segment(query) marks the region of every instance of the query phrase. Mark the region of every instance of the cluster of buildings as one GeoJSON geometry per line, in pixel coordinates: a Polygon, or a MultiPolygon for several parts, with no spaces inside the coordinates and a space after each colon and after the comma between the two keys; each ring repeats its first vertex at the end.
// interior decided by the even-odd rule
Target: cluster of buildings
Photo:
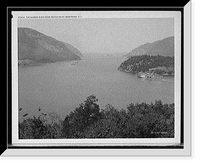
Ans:
{"type": "Polygon", "coordinates": [[[163,76],[164,75],[157,74],[153,71],[148,71],[146,72],[139,72],[137,75],[138,78],[145,78],[149,79],[156,78],[161,78],[162,80],[163,76]]]}

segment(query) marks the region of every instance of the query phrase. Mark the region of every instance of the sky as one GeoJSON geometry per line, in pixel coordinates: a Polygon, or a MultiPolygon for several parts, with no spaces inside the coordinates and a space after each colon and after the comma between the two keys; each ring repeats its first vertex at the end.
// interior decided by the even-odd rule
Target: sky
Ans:
{"type": "Polygon", "coordinates": [[[108,54],[121,53],[125,54],[137,47],[148,42],[152,42],[163,39],[170,36],[174,36],[174,18],[84,18],[82,19],[18,19],[18,27],[26,27],[34,29],[44,34],[52,37],[58,40],[71,44],[84,54],[91,53],[103,53],[108,54]]]}

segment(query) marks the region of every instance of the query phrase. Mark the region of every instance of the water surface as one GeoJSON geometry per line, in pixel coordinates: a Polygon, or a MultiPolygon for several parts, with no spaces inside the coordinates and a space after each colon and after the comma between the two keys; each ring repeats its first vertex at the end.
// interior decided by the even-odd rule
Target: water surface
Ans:
{"type": "Polygon", "coordinates": [[[86,100],[87,97],[93,94],[97,97],[100,108],[104,108],[108,103],[119,109],[125,109],[130,103],[143,102],[150,103],[160,99],[165,103],[174,103],[174,78],[172,77],[164,78],[164,80],[147,80],[138,78],[131,74],[119,71],[117,69],[121,63],[126,60],[123,58],[85,58],[79,61],[76,65],[74,61],[61,62],[46,64],[39,66],[19,67],[19,107],[23,108],[23,113],[27,112],[30,115],[38,114],[38,107],[44,112],[55,112],[64,118],[66,114],[73,110],[86,100]]]}

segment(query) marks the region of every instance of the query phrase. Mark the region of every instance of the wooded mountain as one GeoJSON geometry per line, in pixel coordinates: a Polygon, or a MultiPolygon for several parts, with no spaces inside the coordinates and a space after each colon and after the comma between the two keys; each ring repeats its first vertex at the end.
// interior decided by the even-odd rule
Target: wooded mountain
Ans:
{"type": "Polygon", "coordinates": [[[133,56],[144,55],[156,55],[169,56],[173,57],[174,55],[174,36],[170,37],[169,37],[162,39],[164,40],[159,40],[152,43],[147,43],[138,47],[134,49],[130,52],[128,54],[124,55],[125,57],[129,58],[133,56]]]}
{"type": "Polygon", "coordinates": [[[155,73],[160,74],[165,74],[174,75],[174,57],[167,56],[163,56],[157,55],[158,56],[147,55],[144,55],[140,56],[135,56],[131,57],[125,61],[119,66],[118,70],[122,71],[136,74],[140,72],[147,72],[151,69],[153,69],[155,73]]]}
{"type": "Polygon", "coordinates": [[[19,64],[27,64],[25,65],[32,64],[43,63],[70,60],[76,60],[80,59],[80,55],[81,53],[75,48],[72,45],[64,43],[53,38],[49,36],[47,36],[33,29],[29,28],[18,28],[18,56],[19,64]]]}

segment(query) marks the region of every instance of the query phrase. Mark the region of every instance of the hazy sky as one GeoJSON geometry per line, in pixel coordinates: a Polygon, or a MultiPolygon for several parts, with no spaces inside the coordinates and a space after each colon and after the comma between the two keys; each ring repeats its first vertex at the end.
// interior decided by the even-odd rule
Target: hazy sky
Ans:
{"type": "Polygon", "coordinates": [[[81,51],[83,54],[95,52],[96,53],[128,53],[133,49],[139,46],[148,42],[153,42],[174,35],[174,18],[84,18],[82,19],[19,19],[18,24],[19,27],[28,27],[36,30],[44,34],[52,37],[60,41],[66,42],[72,45],[81,51]]]}

